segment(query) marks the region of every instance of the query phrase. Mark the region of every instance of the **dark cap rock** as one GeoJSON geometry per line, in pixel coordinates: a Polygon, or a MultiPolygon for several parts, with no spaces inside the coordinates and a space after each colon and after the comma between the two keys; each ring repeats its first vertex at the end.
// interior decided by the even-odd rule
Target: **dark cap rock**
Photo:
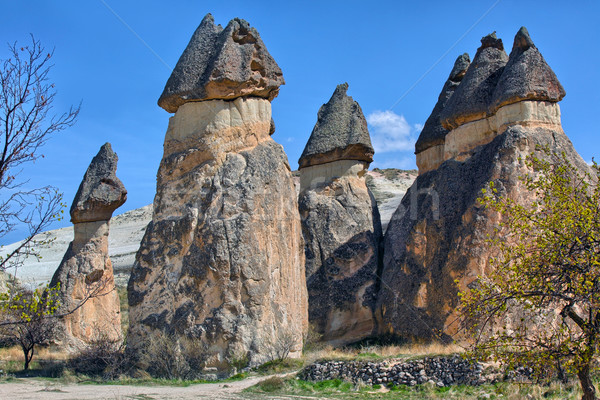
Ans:
{"type": "Polygon", "coordinates": [[[470,63],[470,58],[468,54],[464,53],[457,58],[455,62],[452,70],[446,82],[445,83],[432,112],[426,121],[417,141],[415,147],[415,153],[419,153],[433,146],[444,144],[446,134],[449,132],[443,127],[440,121],[440,115],[446,104],[457,88],[465,75],[470,63]]]}
{"type": "Polygon", "coordinates": [[[464,123],[482,118],[487,115],[494,91],[504,67],[508,60],[508,56],[504,50],[502,41],[496,37],[495,32],[481,39],[482,44],[478,50],[462,81],[442,111],[440,117],[441,122],[444,128],[450,130],[464,123]]]}
{"type": "Polygon", "coordinates": [[[506,65],[496,87],[490,107],[490,111],[495,112],[499,107],[525,100],[533,100],[555,102],[562,100],[566,93],[555,74],[549,66],[533,42],[526,28],[522,26],[515,37],[513,47],[506,65]]]}
{"type": "Polygon", "coordinates": [[[71,218],[71,222],[76,223],[109,220],[113,212],[126,201],[127,196],[127,192],[121,181],[116,177],[116,173],[118,158],[112,149],[110,143],[105,143],[92,161],[86,172],[78,190],[70,210],[71,218]]]}
{"type": "Polygon", "coordinates": [[[341,160],[361,160],[369,163],[373,161],[374,150],[371,143],[366,120],[359,104],[346,94],[349,85],[345,83],[337,86],[330,100],[318,110],[318,119],[299,161],[299,168],[341,160]]]}
{"type": "Polygon", "coordinates": [[[232,99],[244,96],[255,96],[272,100],[278,95],[279,86],[285,83],[281,70],[267,50],[256,29],[243,19],[236,18],[230,21],[224,30],[220,25],[215,25],[213,15],[207,14],[195,32],[176,65],[158,101],[159,106],[174,114],[182,103],[214,99],[232,99]]]}

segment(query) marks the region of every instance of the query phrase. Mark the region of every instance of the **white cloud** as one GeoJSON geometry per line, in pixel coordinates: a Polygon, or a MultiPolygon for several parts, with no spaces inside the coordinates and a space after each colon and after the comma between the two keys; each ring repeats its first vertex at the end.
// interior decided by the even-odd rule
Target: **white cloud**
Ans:
{"type": "Polygon", "coordinates": [[[399,115],[390,110],[384,111],[377,110],[367,115],[367,121],[370,126],[370,132],[372,143],[376,152],[381,153],[395,151],[414,151],[414,146],[416,139],[416,135],[422,128],[421,124],[410,125],[403,115],[399,115]]]}
{"type": "Polygon", "coordinates": [[[381,161],[375,161],[371,164],[371,168],[378,168],[382,169],[393,168],[408,170],[417,168],[416,166],[415,157],[401,157],[403,158],[398,158],[381,161]]]}

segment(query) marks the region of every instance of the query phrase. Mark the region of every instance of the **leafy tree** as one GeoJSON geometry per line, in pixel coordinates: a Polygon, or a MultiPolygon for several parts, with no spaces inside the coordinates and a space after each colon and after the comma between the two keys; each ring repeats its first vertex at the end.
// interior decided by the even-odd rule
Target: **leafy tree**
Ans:
{"type": "Polygon", "coordinates": [[[56,93],[54,86],[49,79],[49,73],[52,67],[50,62],[53,52],[47,52],[41,44],[32,36],[30,45],[21,47],[15,43],[8,46],[9,57],[0,61],[0,238],[4,237],[18,226],[26,226],[29,234],[14,251],[0,258],[0,271],[18,266],[23,257],[31,255],[38,256],[35,247],[41,243],[34,236],[44,231],[54,220],[59,219],[63,210],[62,195],[54,188],[50,186],[34,189],[25,189],[26,180],[20,176],[20,168],[25,164],[30,163],[43,156],[38,152],[52,135],[73,125],[79,112],[79,107],[75,108],[71,107],[67,112],[60,114],[53,114],[53,103],[56,93]]]}
{"type": "Polygon", "coordinates": [[[27,290],[23,288],[10,289],[5,293],[0,294],[0,313],[3,323],[0,327],[0,336],[5,344],[18,344],[22,349],[24,356],[24,370],[28,370],[31,361],[35,353],[36,346],[47,342],[52,339],[56,325],[57,319],[52,317],[55,313],[59,304],[58,299],[60,285],[51,288],[47,286],[43,288],[34,290],[27,290]]]}
{"type": "Polygon", "coordinates": [[[486,276],[482,276],[463,293],[461,311],[463,324],[474,336],[474,356],[501,361],[510,367],[529,366],[540,372],[555,367],[577,374],[586,400],[596,399],[595,389],[590,377],[600,338],[600,185],[600,169],[595,162],[590,172],[583,171],[570,162],[565,154],[554,154],[543,148],[544,159],[530,155],[524,162],[535,173],[519,178],[523,185],[530,192],[529,204],[521,204],[503,195],[502,190],[491,182],[479,202],[502,217],[494,237],[488,240],[498,254],[490,260],[494,271],[486,276]]]}

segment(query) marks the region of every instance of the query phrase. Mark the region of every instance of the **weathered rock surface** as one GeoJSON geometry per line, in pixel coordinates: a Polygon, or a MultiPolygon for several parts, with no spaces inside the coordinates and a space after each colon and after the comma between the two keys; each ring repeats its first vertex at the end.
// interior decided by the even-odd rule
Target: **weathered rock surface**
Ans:
{"type": "Polygon", "coordinates": [[[126,196],[127,192],[122,183],[116,176],[116,171],[118,158],[112,150],[110,143],[107,143],[101,147],[99,152],[93,159],[87,171],[86,172],[70,209],[71,220],[74,224],[78,223],[108,220],[112,217],[112,213],[126,201],[126,196]]]}
{"type": "MultiPolygon", "coordinates": [[[[204,346],[201,367],[216,368],[221,374],[230,370],[229,362],[246,358],[252,366],[277,357],[283,346],[288,348],[291,357],[300,356],[307,325],[307,301],[302,232],[291,171],[282,146],[271,140],[271,105],[268,99],[257,97],[253,89],[262,90],[262,83],[246,76],[241,84],[249,90],[235,93],[235,97],[251,93],[253,97],[238,97],[233,100],[190,101],[180,106],[170,120],[164,146],[164,154],[159,168],[153,218],[147,229],[138,252],[128,287],[130,326],[128,343],[135,352],[154,335],[164,333],[196,339],[204,346]]],[[[227,53],[229,47],[258,37],[256,31],[247,29],[247,40],[230,34],[214,39],[213,47],[217,53],[227,53]]],[[[194,64],[193,55],[202,56],[193,38],[187,54],[187,63],[194,64]]],[[[237,27],[247,27],[247,23],[235,19],[224,32],[236,32],[237,27]]],[[[249,58],[231,59],[233,69],[244,67],[249,58]]],[[[204,90],[202,81],[191,90],[204,90]]]]}
{"type": "Polygon", "coordinates": [[[318,120],[299,160],[299,168],[304,168],[315,165],[332,162],[338,160],[357,160],[369,163],[373,161],[374,150],[371,143],[366,120],[358,103],[346,94],[349,85],[345,83],[337,86],[330,100],[319,109],[318,120]]]}
{"type": "Polygon", "coordinates": [[[522,26],[514,40],[514,45],[507,63],[495,89],[490,109],[494,112],[502,106],[526,100],[533,100],[555,102],[562,100],[566,93],[555,74],[549,66],[533,42],[526,28],[522,26]]]}
{"type": "Polygon", "coordinates": [[[235,17],[224,29],[219,25],[215,25],[213,15],[207,14],[195,32],[175,67],[157,104],[172,114],[185,102],[215,99],[232,99],[244,96],[254,96],[272,100],[277,96],[280,85],[285,84],[282,71],[267,50],[257,30],[241,19],[235,17]]]}
{"type": "MultiPolygon", "coordinates": [[[[565,152],[569,160],[584,172],[589,168],[577,153],[560,126],[560,113],[557,103],[526,100],[503,106],[492,115],[479,121],[465,123],[448,133],[445,140],[447,158],[438,168],[419,175],[393,215],[385,235],[382,284],[378,302],[378,313],[380,333],[392,334],[407,338],[449,338],[457,333],[457,321],[458,292],[467,288],[476,278],[489,272],[489,259],[493,255],[486,240],[488,235],[494,235],[500,216],[480,206],[477,201],[488,182],[493,181],[500,192],[518,203],[527,204],[528,194],[518,178],[531,172],[525,165],[524,159],[534,151],[539,158],[547,157],[536,146],[547,146],[552,153],[565,152]],[[455,146],[455,151],[448,152],[449,145],[455,146]],[[478,131],[485,122],[486,128],[478,131]]],[[[469,99],[454,99],[469,92],[459,90],[469,77],[480,75],[475,69],[480,67],[489,72],[488,65],[477,64],[477,57],[448,103],[465,104],[469,99]]],[[[512,51],[509,63],[514,64],[513,58],[521,58],[520,52],[512,51]]]]}
{"type": "Polygon", "coordinates": [[[108,254],[109,220],[114,210],[125,202],[127,193],[123,185],[116,175],[118,157],[112,150],[110,144],[106,142],[92,161],[79,188],[71,209],[71,218],[74,223],[74,237],[51,281],[51,286],[60,283],[60,306],[58,313],[70,312],[84,302],[82,306],[61,320],[60,339],[68,346],[73,346],[103,338],[118,341],[122,339],[119,297],[115,289],[112,264],[108,254]]]}
{"type": "Polygon", "coordinates": [[[504,50],[502,40],[497,38],[495,32],[481,39],[481,45],[459,86],[447,103],[440,115],[440,119],[444,127],[449,130],[468,122],[484,118],[488,115],[489,106],[499,79],[508,60],[508,56],[504,50]]]}
{"type": "Polygon", "coordinates": [[[437,168],[444,160],[444,148],[445,140],[448,130],[442,126],[440,119],[440,115],[448,101],[461,82],[470,64],[470,59],[468,54],[464,53],[456,59],[452,70],[440,94],[432,112],[426,121],[415,145],[416,162],[420,172],[421,173],[437,168]]]}
{"type": "Polygon", "coordinates": [[[380,256],[381,224],[375,200],[366,185],[365,176],[369,163],[355,158],[356,144],[359,138],[363,149],[371,145],[364,118],[358,104],[346,95],[347,84],[338,86],[329,102],[319,110],[317,123],[300,160],[300,182],[299,209],[302,222],[302,230],[306,244],[306,273],[309,301],[308,315],[313,329],[322,336],[322,340],[337,345],[356,341],[371,335],[375,327],[374,313],[377,289],[377,275],[380,256]],[[322,149],[323,153],[316,153],[317,149],[322,149]],[[310,163],[319,160],[319,165],[310,163]]]}
{"type": "MultiPolygon", "coordinates": [[[[146,228],[152,218],[153,206],[152,204],[113,216],[110,221],[109,244],[109,256],[113,265],[115,277],[115,283],[117,287],[126,287],[134,261],[146,228]]],[[[34,287],[48,283],[61,261],[70,243],[73,239],[73,227],[66,227],[44,232],[36,236],[35,240],[44,241],[53,240],[38,246],[42,261],[33,256],[24,258],[22,267],[18,269],[18,279],[25,284],[34,287]]],[[[407,171],[395,169],[374,169],[366,173],[366,182],[377,203],[384,232],[390,219],[408,189],[416,177],[416,171],[407,171]]],[[[2,247],[2,251],[10,252],[22,242],[17,242],[2,247]]],[[[299,173],[295,171],[297,176],[294,180],[299,193],[299,173]]],[[[14,268],[7,271],[14,275],[14,268]]]]}

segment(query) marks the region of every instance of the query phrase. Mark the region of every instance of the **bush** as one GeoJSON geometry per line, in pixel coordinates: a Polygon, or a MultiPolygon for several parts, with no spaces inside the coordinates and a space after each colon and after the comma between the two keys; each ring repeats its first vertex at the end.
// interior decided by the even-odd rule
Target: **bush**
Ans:
{"type": "Polygon", "coordinates": [[[121,375],[127,373],[131,368],[131,363],[129,363],[125,356],[123,342],[112,340],[103,335],[79,351],[75,356],[70,359],[68,364],[75,372],[91,376],[96,376],[105,379],[116,379],[121,375]]]}
{"type": "Polygon", "coordinates": [[[206,360],[206,350],[204,345],[201,341],[190,338],[182,337],[173,334],[165,333],[160,333],[151,336],[147,346],[140,351],[139,360],[142,368],[149,372],[153,377],[168,379],[181,379],[185,380],[198,378],[206,360]]]}

